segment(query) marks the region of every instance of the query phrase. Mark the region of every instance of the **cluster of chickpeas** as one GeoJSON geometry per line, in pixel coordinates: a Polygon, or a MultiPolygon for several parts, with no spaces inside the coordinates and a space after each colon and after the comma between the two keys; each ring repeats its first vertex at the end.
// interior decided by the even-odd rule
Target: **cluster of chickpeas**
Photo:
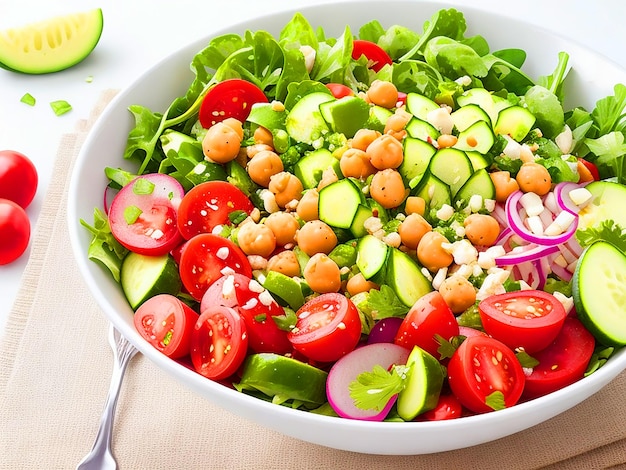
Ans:
{"type": "MultiPolygon", "coordinates": [[[[321,293],[345,291],[351,296],[379,287],[359,274],[340,266],[327,255],[338,245],[337,236],[330,226],[318,219],[319,191],[339,178],[331,169],[325,171],[317,187],[305,191],[301,182],[296,176],[286,171],[279,155],[273,147],[272,133],[261,126],[254,131],[254,145],[242,147],[243,127],[240,121],[229,118],[209,128],[202,142],[205,157],[220,164],[236,159],[247,171],[251,179],[262,188],[261,192],[269,215],[262,220],[249,217],[236,230],[237,243],[256,269],[273,270],[292,277],[302,276],[314,292],[321,293]],[[303,270],[293,250],[296,246],[310,258],[303,270]]],[[[424,218],[425,202],[421,197],[410,196],[397,169],[403,162],[403,140],[406,136],[405,126],[412,117],[398,102],[398,91],[393,83],[376,80],[362,96],[367,102],[395,110],[387,121],[383,132],[370,129],[360,129],[337,154],[342,175],[369,182],[367,189],[371,198],[387,210],[405,204],[400,219],[397,247],[415,255],[420,264],[433,274],[450,267],[450,275],[439,285],[439,291],[455,314],[463,311],[476,302],[476,290],[467,278],[454,273],[454,258],[449,249],[450,242],[424,218]]],[[[547,169],[529,160],[523,164],[515,179],[506,171],[491,173],[497,201],[504,201],[513,192],[519,189],[543,195],[550,190],[551,180],[547,169]]],[[[499,223],[490,215],[473,213],[464,220],[462,230],[464,237],[477,247],[489,247],[495,243],[500,233],[499,223]]],[[[456,140],[453,135],[443,134],[437,142],[438,147],[453,146],[456,140]]]]}

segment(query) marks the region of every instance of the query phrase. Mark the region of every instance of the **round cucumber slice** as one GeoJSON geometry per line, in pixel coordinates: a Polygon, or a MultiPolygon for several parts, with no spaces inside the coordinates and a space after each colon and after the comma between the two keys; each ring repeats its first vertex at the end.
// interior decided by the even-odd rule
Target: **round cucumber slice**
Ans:
{"type": "Polygon", "coordinates": [[[102,9],[98,8],[93,10],[57,17],[36,23],[0,32],[0,67],[13,71],[29,74],[42,74],[54,72],[66,69],[80,62],[88,56],[96,46],[101,36],[103,25],[102,9]]]}

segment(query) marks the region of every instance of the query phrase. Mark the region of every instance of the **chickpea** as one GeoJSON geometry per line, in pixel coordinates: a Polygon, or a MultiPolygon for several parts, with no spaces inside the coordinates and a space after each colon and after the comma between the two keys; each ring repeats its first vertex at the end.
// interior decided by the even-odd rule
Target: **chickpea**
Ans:
{"type": "Polygon", "coordinates": [[[398,101],[398,91],[395,85],[391,82],[380,80],[374,80],[367,91],[367,96],[370,102],[379,106],[390,109],[395,107],[398,101]]]}
{"type": "Polygon", "coordinates": [[[550,191],[552,182],[551,177],[547,169],[543,165],[533,162],[529,162],[522,165],[517,175],[516,180],[520,188],[524,192],[533,192],[541,196],[545,195],[550,191]]]}
{"type": "Polygon", "coordinates": [[[291,277],[300,276],[300,266],[296,256],[292,250],[285,250],[273,256],[268,260],[267,267],[268,270],[278,272],[291,277]]]}
{"type": "Polygon", "coordinates": [[[260,143],[257,143],[246,147],[246,152],[247,156],[249,159],[253,158],[256,154],[262,151],[274,151],[273,147],[269,145],[260,143]]]}
{"type": "Polygon", "coordinates": [[[218,122],[208,129],[202,142],[203,153],[206,158],[217,163],[226,163],[236,158],[239,154],[241,143],[241,138],[237,131],[228,125],[222,122],[218,122]]]}
{"type": "Polygon", "coordinates": [[[272,254],[276,247],[276,239],[271,229],[267,226],[263,224],[259,224],[252,222],[247,222],[240,226],[237,233],[237,242],[242,251],[247,255],[258,255],[267,258],[272,254]]]}
{"type": "Polygon", "coordinates": [[[282,208],[292,201],[301,199],[303,190],[303,186],[300,180],[294,175],[288,172],[283,171],[270,177],[268,188],[275,195],[276,203],[282,208]]]}
{"type": "Polygon", "coordinates": [[[398,227],[398,232],[401,238],[402,244],[411,249],[416,249],[420,241],[424,234],[432,230],[432,226],[425,220],[423,216],[417,213],[412,213],[407,216],[398,227]]]}
{"type": "Polygon", "coordinates": [[[472,214],[464,220],[465,234],[466,238],[474,245],[479,246],[490,246],[494,245],[500,233],[500,227],[498,221],[492,216],[484,214],[472,214]]]}
{"type": "Polygon", "coordinates": [[[377,289],[380,287],[375,283],[365,279],[361,273],[357,273],[348,280],[346,285],[346,289],[348,293],[352,296],[356,295],[362,292],[367,292],[373,289],[377,289]]]}
{"type": "Polygon", "coordinates": [[[268,150],[262,150],[253,156],[249,161],[247,165],[247,171],[251,179],[256,183],[264,187],[268,187],[272,176],[282,172],[284,169],[283,163],[279,156],[275,152],[268,150]]]}
{"type": "Polygon", "coordinates": [[[261,144],[266,145],[269,147],[273,147],[274,143],[273,138],[271,131],[264,127],[260,126],[253,132],[253,139],[256,144],[261,144]]]}
{"type": "Polygon", "coordinates": [[[318,184],[317,189],[319,191],[325,187],[333,183],[338,181],[339,178],[332,167],[329,167],[322,172],[322,176],[318,184]]]}
{"type": "Polygon", "coordinates": [[[325,223],[319,220],[313,220],[305,223],[296,234],[296,240],[300,248],[307,254],[312,256],[317,253],[322,253],[329,254],[338,242],[337,237],[332,228],[325,223]]]}
{"type": "Polygon", "coordinates": [[[339,292],[342,283],[341,278],[340,269],[336,263],[324,253],[317,253],[310,258],[303,272],[303,275],[308,285],[314,292],[322,293],[339,292]]]}
{"type": "Polygon", "coordinates": [[[399,141],[390,135],[382,135],[373,141],[367,148],[366,153],[368,156],[372,165],[379,170],[390,168],[396,168],[400,166],[403,160],[403,146],[399,141]]]}
{"type": "Polygon", "coordinates": [[[407,195],[407,191],[405,187],[401,176],[399,172],[393,169],[386,169],[376,173],[373,177],[370,186],[370,196],[383,207],[387,209],[397,207],[403,202],[407,195]]]}
{"type": "Polygon", "coordinates": [[[405,213],[408,215],[415,213],[423,216],[425,212],[426,201],[422,197],[418,196],[410,196],[406,198],[405,207],[405,213]]]}
{"type": "Polygon", "coordinates": [[[417,247],[417,253],[418,261],[431,272],[435,272],[440,269],[449,266],[453,261],[453,256],[442,248],[442,244],[449,242],[441,233],[434,231],[430,231],[423,235],[417,247]]]}
{"type": "Polygon", "coordinates": [[[476,291],[473,285],[465,278],[458,274],[453,274],[453,275],[445,279],[440,286],[439,291],[447,305],[448,305],[454,314],[459,314],[465,311],[475,303],[476,299],[476,291]]]}
{"type": "Polygon", "coordinates": [[[275,236],[277,245],[284,246],[291,243],[295,243],[295,235],[300,226],[295,217],[289,213],[285,212],[274,212],[268,216],[264,223],[267,226],[271,229],[275,236]]]}
{"type": "Polygon", "coordinates": [[[452,147],[457,143],[458,139],[456,136],[449,134],[442,134],[437,138],[437,142],[438,148],[445,148],[452,147]]]}
{"type": "Polygon", "coordinates": [[[393,115],[388,118],[385,124],[384,133],[385,134],[391,135],[398,140],[402,140],[406,136],[406,132],[405,128],[408,123],[412,117],[412,115],[402,108],[398,108],[393,115]]]}
{"type": "Polygon", "coordinates": [[[340,166],[342,174],[346,177],[352,177],[361,179],[365,179],[369,176],[374,174],[377,170],[372,165],[365,151],[354,148],[350,148],[343,153],[340,160],[340,166]]]}
{"type": "Polygon", "coordinates": [[[495,191],[495,197],[496,201],[501,202],[505,202],[509,195],[520,189],[517,181],[514,178],[513,179],[508,171],[497,171],[489,174],[494,185],[495,191]]]}
{"type": "Polygon", "coordinates": [[[310,189],[305,192],[302,197],[299,201],[296,210],[297,215],[304,221],[310,221],[315,220],[319,218],[318,210],[319,198],[319,192],[315,189],[310,189]]]}
{"type": "Polygon", "coordinates": [[[351,147],[357,149],[365,151],[370,144],[377,138],[381,136],[380,132],[370,129],[359,129],[355,134],[351,141],[351,147]]]}
{"type": "Polygon", "coordinates": [[[230,117],[232,118],[227,118],[221,122],[228,126],[236,132],[240,139],[241,140],[243,140],[243,134],[244,136],[242,122],[235,118],[230,117]]]}

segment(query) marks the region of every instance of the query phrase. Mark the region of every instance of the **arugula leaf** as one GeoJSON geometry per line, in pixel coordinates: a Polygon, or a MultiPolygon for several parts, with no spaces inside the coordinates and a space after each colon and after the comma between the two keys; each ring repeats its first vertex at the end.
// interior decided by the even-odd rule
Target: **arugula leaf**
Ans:
{"type": "Polygon", "coordinates": [[[542,130],[544,135],[549,138],[553,138],[562,132],[565,124],[564,111],[561,103],[556,94],[546,87],[539,85],[534,85],[526,91],[523,101],[528,110],[536,117],[536,125],[542,130]]]}
{"type": "Polygon", "coordinates": [[[297,12],[287,24],[283,28],[279,35],[279,44],[287,50],[296,49],[304,45],[308,45],[314,49],[318,49],[318,39],[315,31],[307,19],[301,13],[297,12]]]}
{"type": "MultiPolygon", "coordinates": [[[[408,52],[419,39],[419,35],[411,29],[398,25],[393,25],[385,31],[374,41],[388,53],[393,60],[396,60],[408,52]]],[[[362,35],[359,35],[364,39],[362,35]]]]}
{"type": "Polygon", "coordinates": [[[331,80],[330,78],[334,73],[339,72],[343,73],[343,69],[349,66],[352,59],[353,39],[350,29],[347,25],[343,33],[332,46],[330,43],[320,43],[317,52],[316,60],[311,75],[312,80],[320,81],[331,80]]]}
{"type": "Polygon", "coordinates": [[[563,100],[563,92],[562,87],[568,71],[567,67],[570,55],[565,52],[560,52],[558,55],[558,60],[557,67],[551,75],[539,77],[536,84],[543,86],[558,98],[561,103],[563,100]]]}
{"type": "Polygon", "coordinates": [[[582,247],[586,247],[599,240],[605,241],[610,243],[623,252],[626,253],[626,229],[617,224],[612,220],[604,220],[597,226],[590,227],[585,229],[578,229],[575,233],[575,237],[582,247]]]}
{"type": "Polygon", "coordinates": [[[451,38],[443,36],[439,36],[432,39],[427,43],[424,52],[424,56],[427,63],[438,70],[445,75],[451,77],[460,77],[466,75],[473,77],[485,77],[488,73],[489,69],[479,54],[471,47],[451,38]]]}
{"type": "Polygon", "coordinates": [[[425,22],[423,33],[420,37],[419,41],[409,51],[398,59],[402,61],[413,58],[418,55],[421,55],[427,43],[433,38],[440,36],[445,36],[452,39],[459,40],[463,39],[467,26],[465,18],[463,14],[455,9],[451,8],[449,9],[443,9],[435,13],[430,20],[425,22]]]}
{"type": "Polygon", "coordinates": [[[349,386],[350,395],[357,407],[366,410],[375,409],[373,410],[382,411],[389,401],[396,395],[404,389],[410,368],[406,366],[394,366],[389,372],[379,365],[375,365],[371,372],[364,372],[358,375],[356,379],[349,386]]]}
{"type": "Polygon", "coordinates": [[[379,42],[380,38],[386,34],[390,34],[394,27],[392,26],[387,32],[385,30],[378,20],[373,20],[369,22],[362,25],[359,29],[359,33],[358,35],[359,39],[370,41],[375,43],[379,42]]]}
{"type": "Polygon", "coordinates": [[[622,84],[617,84],[614,88],[614,95],[606,97],[597,101],[595,109],[591,113],[594,121],[598,128],[600,135],[606,134],[614,130],[624,130],[625,124],[623,120],[625,116],[624,111],[626,107],[626,85],[622,84]]]}

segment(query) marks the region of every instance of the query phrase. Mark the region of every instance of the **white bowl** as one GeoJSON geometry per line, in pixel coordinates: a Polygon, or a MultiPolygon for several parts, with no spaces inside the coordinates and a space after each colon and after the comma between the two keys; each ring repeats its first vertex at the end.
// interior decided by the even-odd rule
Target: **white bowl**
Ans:
{"type": "MultiPolygon", "coordinates": [[[[186,91],[193,77],[188,67],[192,57],[208,43],[208,38],[202,38],[161,61],[115,98],[93,128],[78,157],[71,180],[68,210],[70,238],[79,268],[91,292],[111,322],[150,360],[181,382],[221,407],[286,435],[328,447],[364,453],[383,454],[422,454],[458,449],[491,441],[531,427],[567,410],[597,392],[626,368],[626,351],[622,350],[591,376],[552,394],[496,412],[442,422],[375,423],[322,416],[275,405],[229,389],[196,373],[161,354],[142,339],[133,327],[133,313],[119,287],[101,267],[86,257],[91,235],[79,224],[79,219],[92,220],[93,209],[102,205],[102,191],[107,182],[102,168],[129,165],[122,158],[128,132],[134,124],[127,106],[138,103],[156,111],[164,111],[172,100],[186,91]]],[[[496,14],[470,8],[461,8],[468,22],[468,34],[482,34],[488,41],[492,50],[519,46],[527,51],[528,57],[524,70],[533,78],[551,73],[555,67],[558,51],[568,51],[571,69],[567,82],[568,107],[580,105],[592,110],[597,99],[612,94],[614,83],[626,83],[626,71],[580,46],[548,32],[496,14]]],[[[340,35],[347,23],[355,31],[366,22],[376,18],[386,27],[398,23],[421,32],[424,21],[446,5],[440,2],[380,1],[363,1],[356,9],[354,3],[314,6],[300,10],[314,27],[323,26],[328,35],[340,35]]],[[[295,13],[285,12],[225,28],[214,35],[230,32],[242,33],[246,30],[267,30],[276,35],[295,13]]]]}

